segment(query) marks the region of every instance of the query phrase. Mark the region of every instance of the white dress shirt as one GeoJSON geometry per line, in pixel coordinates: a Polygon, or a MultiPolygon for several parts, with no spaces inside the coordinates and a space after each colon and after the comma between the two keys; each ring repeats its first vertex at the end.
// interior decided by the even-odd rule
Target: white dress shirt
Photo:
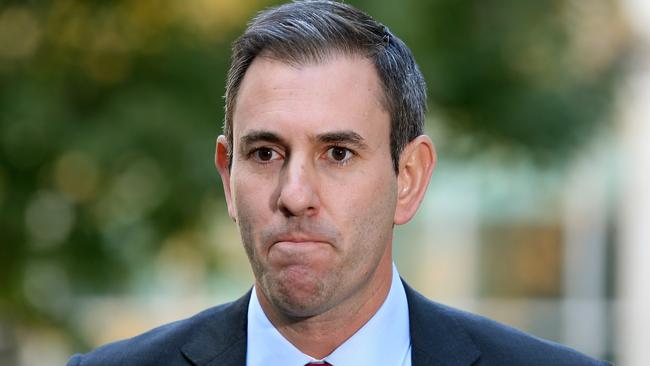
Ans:
{"type": "Polygon", "coordinates": [[[310,362],[326,361],[334,366],[386,365],[411,366],[411,346],[410,339],[408,305],[404,288],[395,266],[393,264],[391,288],[384,302],[371,319],[354,334],[330,354],[321,360],[312,357],[303,353],[292,344],[274,327],[265,314],[253,289],[248,309],[247,340],[247,366],[255,366],[281,365],[286,366],[303,366],[310,362]]]}

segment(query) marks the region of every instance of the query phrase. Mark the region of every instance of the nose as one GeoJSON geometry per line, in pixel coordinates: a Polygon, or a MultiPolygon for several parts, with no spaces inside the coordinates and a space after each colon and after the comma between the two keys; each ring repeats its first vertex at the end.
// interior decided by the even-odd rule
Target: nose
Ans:
{"type": "Polygon", "coordinates": [[[293,159],[286,162],[281,179],[280,185],[280,191],[277,204],[279,210],[287,217],[302,216],[313,216],[317,214],[320,206],[320,200],[318,190],[318,181],[314,169],[304,160],[293,159]]]}

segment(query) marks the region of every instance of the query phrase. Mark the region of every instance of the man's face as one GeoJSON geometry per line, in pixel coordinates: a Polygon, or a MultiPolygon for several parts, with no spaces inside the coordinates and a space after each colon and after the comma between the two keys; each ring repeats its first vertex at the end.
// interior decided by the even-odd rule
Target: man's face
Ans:
{"type": "MultiPolygon", "coordinates": [[[[335,56],[321,63],[295,67],[267,57],[257,57],[248,70],[240,87],[233,119],[232,167],[228,172],[223,161],[218,163],[224,182],[230,215],[236,220],[260,290],[267,301],[284,314],[295,317],[308,317],[324,313],[342,303],[363,302],[363,295],[377,290],[380,276],[390,275],[392,233],[396,204],[396,177],[392,168],[389,139],[391,118],[380,103],[382,92],[378,76],[371,62],[359,57],[335,56]]],[[[220,137],[218,149],[225,149],[226,140],[220,137]]]]}

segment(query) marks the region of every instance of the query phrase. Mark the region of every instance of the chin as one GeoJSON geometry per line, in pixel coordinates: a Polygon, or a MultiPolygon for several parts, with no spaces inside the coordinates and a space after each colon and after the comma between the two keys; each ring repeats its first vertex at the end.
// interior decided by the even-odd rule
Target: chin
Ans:
{"type": "Polygon", "coordinates": [[[272,305],[284,314],[288,316],[301,318],[313,316],[322,313],[330,296],[327,295],[327,287],[322,280],[313,274],[307,275],[294,272],[288,272],[276,277],[267,279],[263,290],[272,305]]]}

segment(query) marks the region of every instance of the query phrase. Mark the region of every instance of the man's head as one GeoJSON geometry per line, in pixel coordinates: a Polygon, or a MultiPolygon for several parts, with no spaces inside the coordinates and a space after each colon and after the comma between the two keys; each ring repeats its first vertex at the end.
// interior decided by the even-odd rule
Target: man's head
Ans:
{"type": "Polygon", "coordinates": [[[228,74],[226,94],[226,111],[224,134],[232,147],[233,114],[237,106],[237,97],[241,83],[249,67],[255,58],[261,55],[293,65],[299,65],[323,62],[337,54],[367,58],[374,66],[381,81],[381,104],[391,117],[390,144],[393,167],[397,174],[400,154],[406,144],[423,133],[423,126],[426,109],[426,86],[421,73],[408,47],[385,27],[366,14],[346,4],[326,1],[302,1],[288,4],[262,12],[252,21],[243,35],[234,43],[231,66],[228,74]]]}
{"type": "Polygon", "coordinates": [[[385,30],[367,16],[345,5],[321,2],[290,4],[261,14],[236,43],[228,88],[227,137],[221,135],[217,141],[216,164],[222,178],[229,214],[237,223],[255,275],[257,292],[263,307],[273,322],[273,314],[302,319],[327,314],[356,314],[357,320],[375,312],[390,287],[393,225],[408,222],[422,200],[435,160],[431,139],[421,134],[424,109],[424,85],[407,48],[385,30]],[[399,77],[415,79],[412,91],[399,77]],[[396,153],[391,141],[401,138],[396,153]],[[404,108],[411,105],[420,105],[412,109],[404,108]],[[383,78],[380,68],[387,70],[383,78]]]}

